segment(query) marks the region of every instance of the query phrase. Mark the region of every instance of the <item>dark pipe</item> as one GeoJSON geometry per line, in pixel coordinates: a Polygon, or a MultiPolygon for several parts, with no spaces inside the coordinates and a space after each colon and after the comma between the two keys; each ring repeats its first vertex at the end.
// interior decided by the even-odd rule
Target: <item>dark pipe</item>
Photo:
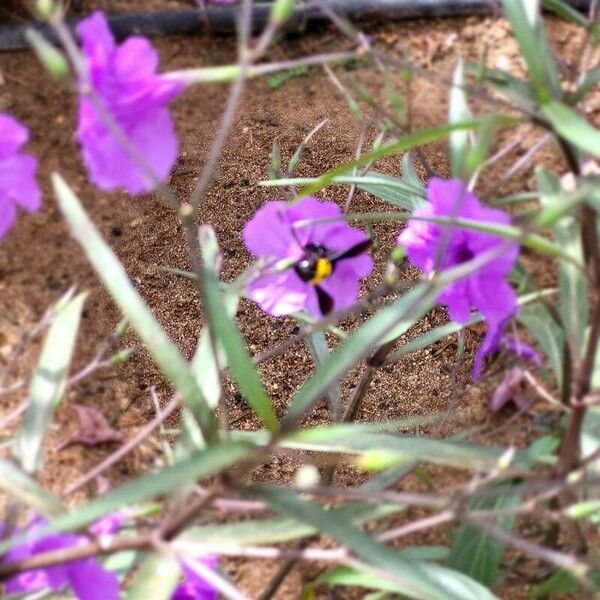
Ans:
{"type": "MultiPolygon", "coordinates": [[[[109,16],[110,27],[115,35],[121,39],[133,34],[139,34],[147,36],[157,36],[177,34],[192,34],[200,32],[229,33],[235,30],[237,10],[236,6],[210,6],[205,9],[162,11],[109,16]]],[[[380,22],[389,20],[440,17],[452,17],[488,14],[499,8],[498,0],[328,0],[329,6],[339,14],[353,20],[375,20],[380,22]]],[[[26,26],[5,25],[0,27],[0,51],[28,48],[24,35],[26,27],[34,27],[43,33],[48,39],[55,41],[54,35],[46,24],[33,23],[26,26]]],[[[327,19],[316,3],[305,3],[298,6],[288,25],[288,29],[297,29],[309,22],[327,19]]],[[[259,28],[266,23],[270,9],[270,2],[255,2],[253,9],[253,26],[259,28]]],[[[581,9],[589,6],[589,0],[572,0],[568,3],[581,9]]],[[[77,21],[70,21],[68,26],[73,29],[76,25],[77,21]]]]}

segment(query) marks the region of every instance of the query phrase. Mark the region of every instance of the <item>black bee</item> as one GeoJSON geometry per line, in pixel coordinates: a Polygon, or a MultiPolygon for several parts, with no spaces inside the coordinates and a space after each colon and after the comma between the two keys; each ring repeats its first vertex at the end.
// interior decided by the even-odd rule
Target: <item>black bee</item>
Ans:
{"type": "Polygon", "coordinates": [[[331,252],[324,246],[320,244],[309,244],[304,247],[305,253],[302,259],[295,263],[293,268],[301,279],[306,282],[314,285],[321,313],[325,316],[333,310],[334,303],[333,299],[319,284],[333,273],[337,262],[349,258],[355,257],[366,251],[371,244],[371,239],[367,239],[342,252],[331,252]]]}

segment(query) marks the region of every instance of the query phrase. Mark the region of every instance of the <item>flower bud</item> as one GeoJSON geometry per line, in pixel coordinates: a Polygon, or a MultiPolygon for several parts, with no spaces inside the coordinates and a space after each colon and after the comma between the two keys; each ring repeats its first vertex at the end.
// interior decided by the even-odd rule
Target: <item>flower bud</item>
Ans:
{"type": "Polygon", "coordinates": [[[63,77],[69,73],[69,66],[67,61],[63,54],[49,42],[36,30],[30,28],[25,31],[25,36],[27,40],[32,47],[38,58],[46,70],[53,76],[58,78],[63,77]]]}
{"type": "Polygon", "coordinates": [[[55,4],[53,0],[37,0],[36,5],[36,9],[39,15],[45,19],[49,19],[53,16],[55,9],[55,4]]]}
{"type": "Polygon", "coordinates": [[[295,0],[275,0],[272,7],[271,12],[271,21],[277,25],[281,25],[287,22],[292,15],[295,9],[296,5],[295,0]]]}
{"type": "Polygon", "coordinates": [[[306,464],[305,465],[301,465],[295,475],[295,482],[298,487],[304,489],[312,488],[320,484],[320,475],[316,465],[306,464]]]}

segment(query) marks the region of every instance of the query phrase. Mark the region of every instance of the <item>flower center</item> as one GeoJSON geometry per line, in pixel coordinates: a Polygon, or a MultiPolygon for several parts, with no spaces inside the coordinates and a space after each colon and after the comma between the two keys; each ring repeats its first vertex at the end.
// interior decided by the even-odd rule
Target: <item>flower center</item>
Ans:
{"type": "Polygon", "coordinates": [[[330,276],[333,272],[334,264],[328,257],[328,252],[326,248],[319,244],[308,244],[304,249],[304,256],[294,266],[295,271],[303,281],[317,285],[330,276]]]}
{"type": "Polygon", "coordinates": [[[455,253],[455,259],[457,264],[461,264],[470,260],[474,257],[474,253],[470,249],[466,243],[463,243],[456,248],[455,253]]]}

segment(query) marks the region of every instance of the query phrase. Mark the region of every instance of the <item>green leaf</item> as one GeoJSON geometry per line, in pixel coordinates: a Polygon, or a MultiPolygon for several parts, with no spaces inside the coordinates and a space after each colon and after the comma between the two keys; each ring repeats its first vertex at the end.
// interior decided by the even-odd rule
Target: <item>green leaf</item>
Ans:
{"type": "Polygon", "coordinates": [[[286,446],[313,452],[338,453],[342,455],[354,455],[359,458],[353,461],[361,467],[379,469],[414,461],[426,462],[470,470],[482,470],[494,468],[503,454],[504,450],[476,444],[457,441],[440,440],[426,437],[416,437],[383,433],[362,432],[360,435],[348,436],[342,427],[331,428],[328,437],[325,432],[313,430],[301,431],[286,439],[286,446]]]}
{"type": "MultiPolygon", "coordinates": [[[[486,534],[475,526],[463,524],[458,530],[454,538],[448,561],[448,566],[465,574],[489,588],[494,587],[498,582],[498,572],[504,551],[504,544],[496,539],[486,534]]],[[[468,512],[480,510],[496,510],[518,506],[521,497],[517,495],[504,495],[471,501],[466,509],[468,512]]],[[[495,525],[508,532],[513,528],[514,518],[511,514],[496,518],[495,525]]]]}
{"type": "Polygon", "coordinates": [[[540,18],[537,0],[501,0],[505,14],[510,23],[521,50],[522,55],[527,65],[531,81],[540,102],[545,102],[552,98],[561,98],[561,88],[557,70],[552,53],[544,32],[540,18]]]}
{"type": "MultiPolygon", "coordinates": [[[[108,514],[172,491],[189,482],[205,478],[225,470],[246,457],[252,450],[254,446],[241,442],[225,442],[211,446],[186,459],[182,460],[171,466],[163,468],[153,473],[143,475],[82,506],[77,507],[69,514],[51,519],[46,527],[40,528],[36,538],[40,538],[52,532],[69,531],[83,527],[108,514]]],[[[7,542],[0,543],[0,554],[21,541],[24,536],[16,536],[7,542]]]]}
{"type": "MultiPolygon", "coordinates": [[[[449,123],[458,123],[466,121],[473,118],[468,106],[467,97],[464,85],[464,74],[465,70],[463,61],[460,58],[453,74],[453,83],[450,92],[448,116],[449,123]]],[[[465,130],[458,130],[450,133],[449,140],[449,157],[451,177],[459,179],[466,175],[464,172],[465,159],[470,146],[469,137],[469,132],[465,130]]]]}
{"type": "Polygon", "coordinates": [[[403,594],[409,597],[433,600],[464,600],[462,596],[458,596],[438,584],[426,573],[422,564],[404,559],[400,554],[378,543],[359,529],[349,524],[347,520],[320,508],[288,491],[264,489],[256,492],[259,497],[267,502],[278,512],[292,516],[309,524],[345,545],[364,561],[377,567],[389,574],[389,579],[401,587],[403,594]]]}
{"type": "MultiPolygon", "coordinates": [[[[211,408],[215,408],[218,404],[221,394],[221,380],[219,371],[226,368],[228,364],[226,354],[221,343],[217,341],[217,361],[212,350],[210,339],[210,335],[208,327],[203,327],[199,338],[197,347],[191,362],[191,369],[202,392],[208,404],[211,408]]],[[[229,318],[233,318],[236,313],[239,302],[239,296],[232,294],[226,294],[224,297],[224,309],[229,318]]]]}
{"type": "MultiPolygon", "coordinates": [[[[330,352],[325,335],[323,331],[318,331],[307,337],[307,344],[315,365],[320,366],[330,356],[330,352]]],[[[338,384],[332,386],[328,393],[329,405],[332,417],[335,421],[339,420],[341,413],[341,386],[338,384]]]]}
{"type": "Polygon", "coordinates": [[[308,66],[301,65],[276,74],[271,76],[266,80],[270,89],[274,90],[279,88],[291,79],[300,77],[308,75],[308,66]]]}
{"type": "Polygon", "coordinates": [[[410,153],[406,151],[401,160],[401,164],[402,180],[409,186],[420,191],[419,197],[425,197],[425,193],[424,186],[414,166],[410,153]]]}
{"type": "Polygon", "coordinates": [[[593,126],[589,121],[580,115],[571,108],[561,102],[551,101],[542,105],[542,112],[557,132],[561,136],[577,147],[596,156],[600,156],[600,131],[593,126]]]}
{"type": "Polygon", "coordinates": [[[543,4],[544,8],[553,12],[564,19],[572,22],[586,29],[588,28],[589,24],[586,18],[577,10],[561,0],[543,0],[543,4]]]}
{"type": "MultiPolygon", "coordinates": [[[[315,583],[336,586],[352,586],[383,590],[402,595],[403,589],[392,582],[386,581],[374,573],[360,570],[349,567],[337,567],[320,576],[315,583]]],[[[457,598],[477,600],[495,598],[490,592],[465,576],[436,565],[427,564],[424,568],[433,578],[448,586],[450,590],[454,589],[457,598]]],[[[398,553],[409,559],[414,551],[418,551],[420,547],[403,549],[398,553]]]]}
{"type": "MultiPolygon", "coordinates": [[[[573,575],[567,571],[563,570],[557,570],[551,576],[535,586],[531,591],[529,596],[532,600],[562,597],[571,597],[576,594],[581,588],[581,582],[573,575]]],[[[594,585],[594,591],[600,590],[600,571],[596,571],[589,572],[588,577],[594,585]]]]}
{"type": "Polygon", "coordinates": [[[304,151],[307,146],[314,135],[323,127],[328,123],[328,119],[324,119],[311,130],[302,141],[296,149],[294,153],[290,159],[288,165],[288,173],[293,174],[296,170],[299,164],[304,151]]]}
{"type": "MultiPolygon", "coordinates": [[[[583,347],[583,343],[588,317],[588,297],[587,280],[584,272],[571,262],[565,261],[559,261],[559,279],[560,301],[559,310],[563,327],[566,333],[572,356],[577,363],[583,347]]],[[[554,224],[553,231],[557,241],[568,255],[577,263],[584,264],[583,248],[579,224],[571,214],[566,214],[554,224]]],[[[540,203],[544,209],[559,209],[567,203],[560,190],[559,182],[546,171],[539,168],[537,172],[538,186],[540,193],[540,203]]]]}
{"type": "Polygon", "coordinates": [[[55,316],[45,339],[40,358],[32,376],[27,403],[27,409],[15,440],[14,454],[26,472],[33,473],[40,467],[41,461],[42,441],[65,390],[83,306],[87,294],[82,294],[65,302],[60,302],[54,310],[55,316]]]}
{"type": "Polygon", "coordinates": [[[562,387],[564,332],[552,317],[547,308],[543,305],[538,303],[526,307],[522,309],[517,318],[533,335],[549,359],[553,371],[560,388],[562,387]]]}
{"type": "Polygon", "coordinates": [[[370,194],[382,199],[411,213],[416,209],[426,205],[425,195],[422,187],[416,187],[400,179],[373,171],[370,171],[364,175],[353,178],[356,186],[370,194]]]}
{"type": "MultiPolygon", "coordinates": [[[[600,449],[600,409],[596,406],[590,406],[586,411],[582,427],[580,440],[581,448],[582,458],[589,456],[600,449]]],[[[590,473],[596,477],[600,474],[600,462],[597,460],[591,462],[587,468],[590,473]]]]}
{"type": "MultiPolygon", "coordinates": [[[[299,196],[311,195],[333,182],[334,178],[366,165],[372,162],[389,156],[393,156],[418,146],[442,139],[454,131],[473,129],[479,122],[478,118],[469,121],[439,126],[434,128],[424,129],[406,135],[393,142],[382,146],[356,159],[342,164],[326,172],[299,192],[299,196]]],[[[505,122],[513,122],[513,120],[505,119],[505,122]]]]}
{"type": "Polygon", "coordinates": [[[537,112],[538,104],[535,93],[529,83],[505,71],[497,69],[491,69],[487,67],[482,71],[480,65],[466,64],[467,71],[487,83],[499,93],[507,98],[519,108],[527,114],[534,114],[537,112]]]}
{"type": "Polygon", "coordinates": [[[312,405],[317,401],[351,368],[360,362],[386,335],[388,331],[404,319],[408,314],[413,313],[415,318],[427,312],[435,300],[436,293],[428,289],[427,283],[418,285],[399,300],[390,306],[382,309],[335,350],[323,364],[318,367],[312,377],[308,379],[296,393],[293,398],[287,413],[282,423],[283,429],[288,429],[295,425],[312,405]]]}
{"type": "Polygon", "coordinates": [[[33,508],[37,513],[47,517],[60,513],[64,509],[59,499],[39,486],[37,482],[11,462],[0,460],[0,490],[9,497],[11,497],[28,507],[33,508]]]}
{"type": "MultiPolygon", "coordinates": [[[[206,544],[223,545],[233,544],[237,546],[268,545],[288,542],[309,537],[319,533],[317,528],[309,524],[290,517],[279,517],[267,519],[252,520],[236,523],[216,524],[193,527],[185,531],[177,540],[187,542],[199,541],[206,544]]],[[[331,513],[348,522],[358,525],[372,521],[404,511],[406,507],[396,504],[386,504],[371,502],[351,504],[337,508],[331,509],[331,513]]]]}
{"type": "Polygon", "coordinates": [[[159,554],[155,553],[148,556],[143,562],[138,572],[135,577],[131,586],[125,597],[126,600],[169,600],[178,583],[181,571],[178,561],[173,557],[166,554],[159,554]]]}
{"type": "Polygon", "coordinates": [[[213,413],[202,394],[189,367],[176,346],[169,338],[130,281],[122,265],[114,253],[102,238],[96,228],[83,209],[80,202],[71,189],[58,173],[53,173],[52,180],[60,209],[70,226],[72,234],[84,250],[88,259],[110,294],[148,349],[154,360],[190,408],[199,422],[206,441],[215,441],[217,434],[217,423],[213,413]]]}
{"type": "MultiPolygon", "coordinates": [[[[401,179],[379,173],[375,171],[370,171],[364,175],[337,176],[332,179],[331,184],[340,184],[355,185],[359,188],[394,205],[410,212],[426,203],[424,190],[422,186],[414,186],[401,179]]],[[[297,185],[310,185],[316,183],[319,178],[283,178],[263,181],[258,184],[264,187],[297,185]]]]}
{"type": "Polygon", "coordinates": [[[469,577],[459,572],[437,564],[427,563],[421,563],[425,571],[430,578],[438,583],[443,589],[447,590],[448,598],[455,598],[463,600],[496,600],[496,596],[488,589],[469,577]]]}
{"type": "Polygon", "coordinates": [[[587,72],[584,79],[579,85],[576,90],[569,98],[569,102],[572,104],[576,104],[583,100],[587,94],[595,88],[600,82],[600,64],[599,66],[594,67],[587,72]]]}
{"type": "MultiPolygon", "coordinates": [[[[256,369],[252,362],[244,341],[236,324],[223,308],[227,303],[219,288],[219,283],[214,271],[209,268],[205,267],[202,272],[204,294],[209,325],[222,345],[229,365],[229,371],[236,382],[242,394],[268,430],[276,431],[279,427],[276,413],[266,393],[256,369]]],[[[215,243],[214,232],[209,226],[202,226],[199,231],[200,243],[205,255],[205,266],[207,262],[206,251],[208,244],[215,243]]]]}

